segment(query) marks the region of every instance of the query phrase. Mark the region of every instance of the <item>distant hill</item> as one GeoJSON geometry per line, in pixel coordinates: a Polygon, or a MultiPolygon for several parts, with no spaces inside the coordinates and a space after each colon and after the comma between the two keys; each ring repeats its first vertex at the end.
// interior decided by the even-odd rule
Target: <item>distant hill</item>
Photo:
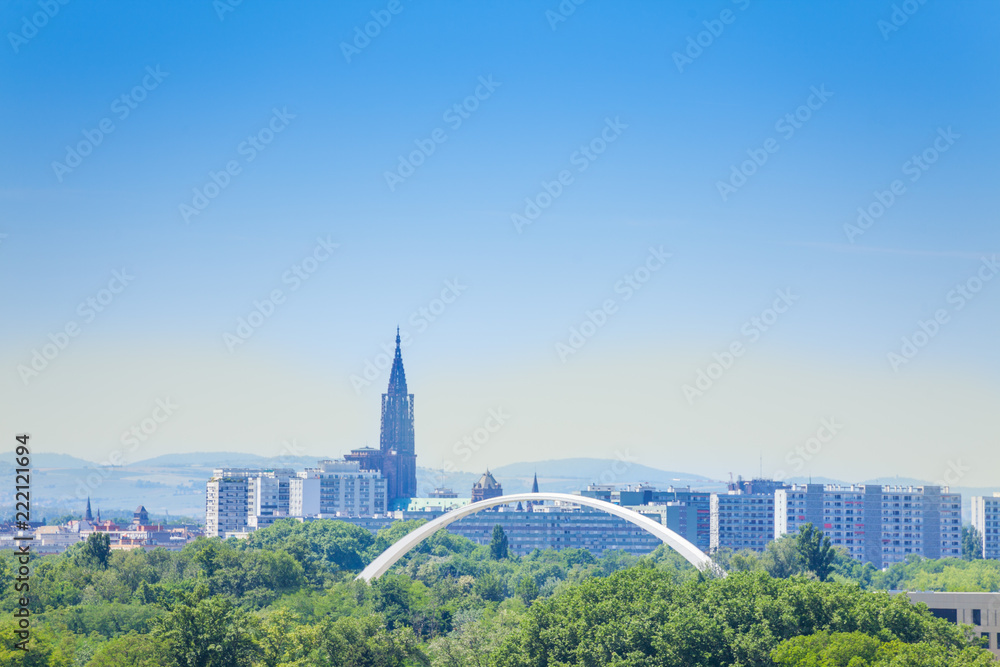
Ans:
{"type": "MultiPolygon", "coordinates": [[[[50,453],[40,452],[38,453],[32,453],[30,457],[32,468],[80,468],[91,467],[99,465],[98,463],[83,459],[68,454],[50,453]]],[[[13,449],[6,452],[0,452],[0,466],[6,465],[13,468],[16,455],[13,449]]]]}
{"type": "Polygon", "coordinates": [[[322,457],[306,456],[266,457],[253,454],[230,452],[210,452],[208,453],[178,454],[168,454],[138,461],[130,465],[145,467],[199,467],[208,469],[226,467],[314,467],[322,457]]]}
{"type": "Polygon", "coordinates": [[[553,479],[584,479],[593,484],[637,482],[661,483],[666,482],[674,485],[710,481],[706,476],[688,473],[662,470],[643,465],[635,462],[615,459],[580,458],[571,458],[532,462],[515,463],[496,468],[494,473],[502,476],[523,477],[532,477],[536,472],[541,476],[553,479]]]}
{"type": "MultiPolygon", "coordinates": [[[[580,458],[571,458],[532,462],[523,462],[505,465],[490,470],[506,493],[530,492],[533,477],[537,472],[540,491],[569,492],[585,489],[589,484],[614,484],[618,485],[644,483],[663,488],[689,485],[711,490],[720,490],[724,485],[697,474],[661,470],[633,462],[614,459],[580,458]]],[[[455,472],[448,473],[437,470],[418,468],[418,489],[422,490],[442,486],[450,488],[461,496],[469,496],[472,485],[483,473],[455,472]]]]}

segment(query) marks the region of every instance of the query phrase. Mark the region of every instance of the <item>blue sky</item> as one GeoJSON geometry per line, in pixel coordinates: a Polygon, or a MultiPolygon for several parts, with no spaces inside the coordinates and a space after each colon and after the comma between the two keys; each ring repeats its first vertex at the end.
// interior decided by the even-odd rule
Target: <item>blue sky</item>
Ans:
{"type": "Polygon", "coordinates": [[[722,477],[728,470],[797,472],[851,479],[901,473],[936,480],[956,457],[978,463],[962,482],[990,484],[1000,451],[989,417],[998,397],[996,340],[1000,281],[988,282],[959,311],[948,296],[1000,248],[995,215],[1000,90],[996,3],[923,3],[892,31],[893,2],[686,2],[584,3],[558,22],[558,2],[429,3],[387,2],[240,4],[223,13],[210,2],[66,4],[44,21],[38,2],[9,2],[1,12],[0,78],[8,101],[0,110],[1,279],[4,285],[0,394],[4,432],[31,431],[39,448],[102,460],[167,395],[182,406],[130,455],[136,459],[172,452],[231,449],[274,455],[286,439],[325,457],[377,439],[379,399],[387,374],[360,388],[355,380],[400,326],[413,337],[403,354],[416,403],[419,462],[477,471],[487,465],[566,456],[612,457],[623,447],[644,464],[722,477]],[[512,417],[469,461],[456,458],[454,445],[500,406],[512,417]],[[251,337],[231,351],[223,338],[276,288],[285,298],[251,337]],[[843,229],[898,178],[906,189],[853,244],[843,229]],[[537,219],[518,230],[511,219],[566,169],[573,179],[537,219]],[[798,300],[752,343],[741,327],[773,304],[776,290],[790,290],[798,300]],[[894,369],[888,357],[942,308],[948,318],[910,360],[894,369]],[[614,287],[660,247],[672,255],[628,301],[614,287]],[[123,267],[135,279],[88,323],[77,306],[100,292],[123,267]],[[19,370],[72,320],[81,330],[36,376],[19,370]],[[340,245],[297,290],[282,276],[315,252],[318,237],[340,245]],[[684,392],[735,341],[746,351],[699,397],[684,392]],[[558,348],[609,298],[616,308],[579,350],[561,356],[558,348]],[[845,427],[803,466],[793,452],[831,415],[845,427]],[[201,212],[186,219],[181,210],[231,161],[239,170],[201,212]],[[764,146],[778,147],[724,201],[717,184],[764,146]],[[53,166],[105,121],[115,127],[70,171],[53,166]],[[401,183],[388,187],[385,174],[429,140],[435,148],[401,183]],[[372,15],[391,20],[362,48],[343,54],[372,15]],[[597,141],[610,121],[618,134],[580,171],[580,148],[597,141]],[[905,164],[927,149],[936,159],[912,181],[905,164]],[[796,111],[809,117],[791,134],[775,124],[796,111]],[[263,131],[269,142],[250,160],[245,141],[263,131]],[[463,286],[452,303],[436,303],[448,280],[463,286]],[[459,125],[447,111],[462,103],[475,107],[459,125]],[[421,308],[444,308],[434,321],[421,325],[421,308]]]}

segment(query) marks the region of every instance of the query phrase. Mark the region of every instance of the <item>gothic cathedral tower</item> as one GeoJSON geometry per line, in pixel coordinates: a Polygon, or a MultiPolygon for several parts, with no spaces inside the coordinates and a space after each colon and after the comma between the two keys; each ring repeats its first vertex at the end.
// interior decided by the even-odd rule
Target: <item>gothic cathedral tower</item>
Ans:
{"type": "Polygon", "coordinates": [[[382,471],[387,480],[387,492],[389,504],[399,498],[411,498],[416,496],[416,459],[414,441],[414,395],[408,393],[401,354],[399,329],[397,330],[395,354],[387,390],[382,396],[380,451],[382,458],[382,471]]]}

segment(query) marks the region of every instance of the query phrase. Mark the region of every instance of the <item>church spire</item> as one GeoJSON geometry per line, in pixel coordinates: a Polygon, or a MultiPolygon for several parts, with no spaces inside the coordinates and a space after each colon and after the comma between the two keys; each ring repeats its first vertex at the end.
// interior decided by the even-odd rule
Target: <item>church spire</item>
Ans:
{"type": "MultiPolygon", "coordinates": [[[[537,493],[539,492],[537,476],[537,472],[535,471],[531,491],[531,493],[537,493]]],[[[533,512],[534,501],[529,501],[526,503],[528,512],[533,512]]]]}
{"type": "Polygon", "coordinates": [[[89,522],[93,521],[93,517],[92,513],[90,497],[88,495],[86,509],[84,519],[89,522]]]}
{"type": "Polygon", "coordinates": [[[391,370],[387,394],[392,395],[405,395],[408,393],[406,384],[405,373],[401,356],[401,340],[399,331],[399,327],[397,327],[395,354],[391,370]]]}

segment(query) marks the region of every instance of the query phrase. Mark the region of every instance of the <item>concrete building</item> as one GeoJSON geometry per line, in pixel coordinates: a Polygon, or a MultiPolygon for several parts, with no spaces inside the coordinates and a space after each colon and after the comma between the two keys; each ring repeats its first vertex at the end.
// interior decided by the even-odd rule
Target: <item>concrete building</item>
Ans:
{"type": "Polygon", "coordinates": [[[289,516],[289,485],[291,478],[295,476],[295,471],[287,468],[281,468],[253,473],[248,476],[247,491],[247,528],[253,530],[271,525],[275,520],[289,516]]]}
{"type": "Polygon", "coordinates": [[[981,533],[983,541],[983,557],[990,559],[1000,559],[1000,493],[994,492],[993,496],[975,496],[971,498],[971,517],[972,525],[981,533]]]}
{"type": "Polygon", "coordinates": [[[682,490],[669,486],[667,490],[652,490],[646,503],[661,503],[678,508],[669,512],[666,527],[684,536],[705,553],[710,553],[711,537],[711,493],[707,491],[694,491],[688,487],[682,490]]]}
{"type": "Polygon", "coordinates": [[[358,462],[346,460],[324,460],[319,462],[319,469],[306,469],[305,475],[316,475],[319,481],[319,517],[339,517],[370,516],[384,514],[387,510],[387,481],[379,471],[361,470],[358,462]]]}
{"type": "Polygon", "coordinates": [[[317,468],[310,468],[298,473],[291,469],[254,469],[248,468],[216,469],[206,488],[206,535],[222,537],[245,534],[270,525],[279,519],[289,517],[341,517],[377,515],[386,513],[386,481],[378,471],[362,470],[358,461],[322,460],[317,468]]]}
{"type": "Polygon", "coordinates": [[[289,480],[289,515],[297,518],[314,517],[320,515],[320,484],[319,473],[314,471],[300,472],[294,477],[289,480]]]}
{"type": "Polygon", "coordinates": [[[806,484],[775,491],[775,537],[790,533],[797,533],[801,525],[811,523],[829,537],[833,545],[843,547],[853,558],[883,568],[902,561],[911,553],[930,558],[961,557],[961,495],[950,493],[947,487],[928,486],[924,487],[867,485],[845,486],[838,485],[806,484]]]}
{"type": "Polygon", "coordinates": [[[387,510],[387,483],[379,471],[362,469],[359,462],[351,460],[324,460],[319,462],[319,468],[311,468],[299,473],[289,481],[289,516],[302,518],[317,517],[332,518],[374,516],[385,514],[387,510]]]}
{"type": "Polygon", "coordinates": [[[727,548],[734,550],[749,549],[763,553],[767,544],[774,540],[775,495],[765,493],[744,493],[740,491],[729,491],[725,493],[712,493],[710,499],[710,553],[714,553],[720,549],[727,548]]]}
{"type": "Polygon", "coordinates": [[[205,535],[211,537],[225,537],[230,533],[242,533],[247,531],[247,505],[249,478],[252,474],[264,472],[258,469],[238,468],[233,469],[221,468],[213,470],[213,474],[206,486],[206,520],[205,535]]]}
{"type": "Polygon", "coordinates": [[[664,491],[648,485],[635,485],[620,489],[613,485],[589,485],[580,495],[601,500],[626,507],[658,519],[665,526],[683,536],[705,553],[709,553],[710,549],[711,532],[710,491],[694,491],[689,487],[682,489],[676,489],[672,486],[664,491]]]}
{"type": "MultiPolygon", "coordinates": [[[[683,537],[707,554],[710,547],[710,531],[705,528],[703,536],[699,531],[699,526],[702,519],[701,510],[693,504],[683,502],[670,501],[661,503],[653,503],[642,505],[621,505],[626,508],[653,519],[662,525],[683,537]],[[700,544],[703,540],[704,546],[700,544]]],[[[703,514],[708,515],[707,508],[703,514]]]]}
{"type": "Polygon", "coordinates": [[[1000,637],[1000,593],[944,592],[908,592],[911,603],[925,603],[933,615],[957,624],[972,624],[976,635],[986,640],[989,650],[1000,659],[1000,647],[997,642],[1000,637]]]}
{"type": "Polygon", "coordinates": [[[518,555],[525,555],[536,549],[554,549],[577,548],[586,550],[597,556],[608,550],[618,550],[637,555],[649,553],[662,543],[659,539],[622,519],[602,512],[587,510],[568,510],[542,511],[543,507],[535,506],[532,511],[511,511],[481,512],[462,519],[448,526],[445,530],[465,537],[479,544],[488,544],[491,540],[494,525],[500,525],[506,534],[510,551],[518,555]]]}

